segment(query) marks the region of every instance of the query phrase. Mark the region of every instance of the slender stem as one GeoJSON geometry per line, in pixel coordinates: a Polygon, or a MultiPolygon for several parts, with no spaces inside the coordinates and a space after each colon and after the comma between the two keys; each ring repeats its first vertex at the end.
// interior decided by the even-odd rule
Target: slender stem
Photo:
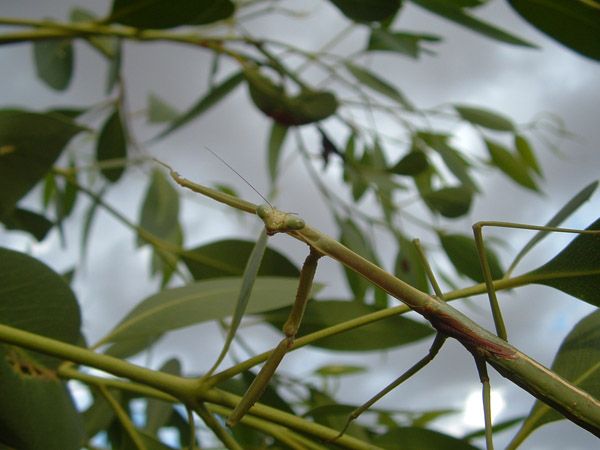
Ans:
{"type": "Polygon", "coordinates": [[[233,436],[226,430],[220,424],[207,409],[203,402],[200,402],[196,407],[196,411],[205,423],[221,441],[229,450],[244,450],[237,442],[233,436]]]}
{"type": "Polygon", "coordinates": [[[115,413],[117,418],[121,424],[137,450],[148,450],[142,439],[128,415],[104,385],[99,385],[98,389],[101,394],[109,404],[115,413]]]}

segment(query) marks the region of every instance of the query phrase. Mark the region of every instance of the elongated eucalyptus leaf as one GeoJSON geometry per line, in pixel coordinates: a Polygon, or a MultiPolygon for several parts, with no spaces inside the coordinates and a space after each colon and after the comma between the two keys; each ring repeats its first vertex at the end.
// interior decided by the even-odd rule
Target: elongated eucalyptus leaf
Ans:
{"type": "Polygon", "coordinates": [[[53,226],[54,224],[44,216],[38,213],[26,209],[16,208],[14,210],[0,218],[0,222],[4,224],[5,228],[9,230],[19,230],[27,232],[34,236],[38,241],[42,241],[53,226]]]}
{"type": "Polygon", "coordinates": [[[156,123],[171,122],[175,120],[180,114],[177,110],[157,95],[153,93],[148,94],[147,107],[147,118],[150,123],[156,123]]]}
{"type": "MultiPolygon", "coordinates": [[[[356,223],[349,218],[344,221],[339,223],[341,234],[339,240],[340,242],[358,254],[373,262],[376,262],[376,255],[370,243],[356,223]]],[[[366,291],[370,287],[370,283],[360,275],[344,266],[344,270],[348,284],[354,296],[356,301],[361,302],[364,298],[366,291]]]]}
{"type": "Polygon", "coordinates": [[[84,129],[67,118],[53,113],[42,114],[16,110],[0,110],[0,156],[2,163],[0,167],[0,216],[9,213],[20,199],[43,178],[55,162],[70,139],[84,129]]]}
{"type": "Polygon", "coordinates": [[[330,0],[345,16],[354,21],[359,22],[380,22],[390,18],[398,11],[401,5],[401,0],[330,0]]]}
{"type": "Polygon", "coordinates": [[[34,42],[33,45],[34,58],[37,76],[50,87],[58,91],[64,91],[68,86],[72,78],[74,63],[74,51],[70,40],[65,39],[53,40],[34,42]]]}
{"type": "Polygon", "coordinates": [[[522,160],[535,172],[541,177],[543,175],[541,169],[529,140],[525,136],[517,134],[515,137],[515,147],[522,160]]]}
{"type": "MultiPolygon", "coordinates": [[[[182,259],[196,280],[229,276],[242,276],[245,265],[255,244],[251,241],[232,239],[213,242],[187,251],[183,254],[182,259]]],[[[299,270],[288,258],[271,248],[267,248],[264,255],[258,274],[260,276],[272,276],[295,277],[299,276],[299,270]]]]}
{"type": "Polygon", "coordinates": [[[496,142],[486,139],[485,143],[491,158],[491,162],[509,177],[517,183],[525,187],[534,191],[539,191],[536,183],[530,172],[529,168],[521,158],[514,154],[504,147],[496,142]]]}
{"type": "Polygon", "coordinates": [[[372,30],[368,43],[367,50],[372,51],[389,51],[407,55],[414,58],[418,58],[421,53],[425,51],[422,47],[422,42],[430,42],[435,43],[443,40],[440,36],[429,34],[422,34],[403,32],[395,32],[382,28],[377,28],[372,30]]]}
{"type": "Polygon", "coordinates": [[[388,97],[407,109],[413,109],[412,105],[406,98],[397,88],[365,68],[348,62],[345,66],[348,70],[357,81],[375,91],[388,97]]]}
{"type": "MultiPolygon", "coordinates": [[[[585,202],[589,199],[596,189],[599,182],[595,181],[590,184],[580,191],[565,204],[545,225],[548,227],[556,227],[569,217],[585,202]]],[[[538,231],[524,246],[515,258],[509,269],[510,272],[529,251],[550,233],[550,231],[538,231]]]]}
{"type": "Polygon", "coordinates": [[[109,18],[109,21],[140,28],[153,28],[162,29],[175,27],[183,25],[196,25],[212,23],[230,17],[234,11],[234,4],[229,0],[114,0],[109,18]]]}
{"type": "Polygon", "coordinates": [[[164,174],[162,170],[155,169],[152,173],[150,182],[147,189],[142,205],[139,222],[140,227],[161,238],[167,238],[178,227],[179,205],[179,198],[178,193],[172,186],[164,174]]]}
{"type": "Polygon", "coordinates": [[[501,131],[513,131],[515,127],[511,120],[501,114],[483,108],[464,105],[454,105],[454,108],[463,119],[473,124],[481,126],[489,129],[501,131]]]}
{"type": "Polygon", "coordinates": [[[456,218],[466,215],[469,211],[471,206],[473,194],[472,190],[463,186],[457,186],[453,187],[448,187],[426,193],[422,197],[426,204],[433,210],[448,218],[456,218]]]}
{"type": "Polygon", "coordinates": [[[444,18],[485,36],[499,41],[513,45],[529,47],[534,47],[536,46],[525,40],[494,26],[471,15],[458,6],[453,1],[445,0],[409,0],[427,10],[444,18]]]}
{"type": "MultiPolygon", "coordinates": [[[[477,282],[483,282],[484,280],[477,251],[476,244],[472,237],[456,234],[440,234],[439,237],[442,246],[448,257],[458,272],[468,277],[477,282]]],[[[494,252],[487,246],[485,252],[493,279],[498,279],[502,277],[503,272],[498,259],[494,252]]]]}
{"type": "Polygon", "coordinates": [[[458,438],[435,431],[423,428],[415,427],[400,427],[392,429],[386,433],[373,438],[373,444],[385,449],[394,450],[398,449],[398,443],[402,443],[402,450],[479,450],[478,448],[458,438]]]}
{"type": "Polygon", "coordinates": [[[215,363],[209,371],[210,375],[218,367],[226,355],[245,314],[248,304],[267,245],[267,237],[266,230],[263,229],[249,257],[242,277],[242,281],[235,308],[223,347],[220,354],[215,363]]]}
{"type": "MultiPolygon", "coordinates": [[[[166,289],[142,301],[120,322],[110,334],[109,341],[114,342],[155,336],[169,331],[203,322],[227,317],[233,314],[242,282],[241,278],[233,278],[229,277],[196,282],[180,288],[166,289]]],[[[271,277],[259,277],[255,283],[248,306],[248,313],[257,313],[288,305],[294,301],[297,284],[297,278],[271,277]]]]}
{"type": "Polygon", "coordinates": [[[348,375],[353,375],[367,372],[368,369],[362,366],[349,365],[339,364],[328,364],[320,367],[314,371],[315,374],[324,377],[340,377],[348,375]]]}
{"type": "MultiPolygon", "coordinates": [[[[116,159],[120,159],[124,160],[127,156],[127,139],[122,120],[119,108],[117,107],[104,123],[101,129],[96,146],[96,158],[98,162],[116,159]]],[[[116,167],[114,168],[103,168],[101,171],[103,175],[108,181],[113,182],[118,181],[124,172],[125,167],[116,167]]]]}
{"type": "Polygon", "coordinates": [[[278,123],[285,126],[298,126],[323,120],[335,113],[338,106],[338,102],[334,94],[328,91],[320,91],[305,89],[295,96],[287,95],[283,87],[276,84],[258,70],[254,68],[248,68],[243,72],[248,85],[250,95],[255,105],[266,115],[270,117],[278,123]]]}
{"type": "MultiPolygon", "coordinates": [[[[580,234],[567,245],[560,253],[547,263],[539,268],[525,275],[535,283],[553,287],[593,305],[600,307],[600,268],[600,233],[596,234],[580,234]]],[[[600,230],[600,219],[596,219],[586,230],[600,230]]]]}
{"type": "MultiPolygon", "coordinates": [[[[600,311],[595,311],[579,321],[566,337],[559,349],[551,366],[552,370],[596,398],[600,397],[600,311]]],[[[524,439],[531,433],[542,425],[555,421],[564,419],[564,417],[542,402],[536,401],[515,439],[520,441],[524,439]]]]}
{"type": "Polygon", "coordinates": [[[244,78],[242,72],[236,72],[219,84],[215,86],[201,98],[189,109],[174,119],[168,127],[157,136],[157,138],[162,138],[191,121],[197,118],[220,101],[237,87],[244,78]]]}
{"type": "Polygon", "coordinates": [[[429,292],[430,289],[426,273],[418,253],[413,243],[404,237],[400,237],[397,239],[398,245],[398,252],[396,256],[394,274],[402,280],[424,292],[429,292]]]}
{"type": "Polygon", "coordinates": [[[407,154],[390,169],[394,173],[400,175],[406,175],[411,176],[416,175],[424,171],[429,167],[429,163],[426,156],[423,152],[419,151],[412,151],[407,154]]]}
{"type": "Polygon", "coordinates": [[[509,0],[509,4],[526,20],[534,26],[552,38],[575,51],[583,55],[596,60],[600,60],[600,47],[598,43],[600,39],[600,9],[594,0],[590,1],[580,0],[575,1],[563,0],[509,0]]]}
{"type": "Polygon", "coordinates": [[[278,164],[288,128],[276,122],[273,122],[269,136],[268,149],[268,164],[269,174],[272,182],[275,181],[278,171],[278,164]]]}
{"type": "MultiPolygon", "coordinates": [[[[393,348],[420,340],[432,334],[434,330],[429,326],[403,317],[397,316],[370,324],[344,333],[319,340],[310,345],[337,351],[369,351],[393,348]]],[[[356,302],[328,300],[314,301],[309,303],[298,334],[300,336],[315,332],[324,328],[377,311],[374,307],[356,302]]],[[[289,313],[289,308],[268,312],[264,314],[265,320],[278,329],[282,327],[289,313]]]]}
{"type": "MultiPolygon", "coordinates": [[[[24,450],[35,450],[39,448],[77,450],[81,447],[83,427],[68,390],[55,373],[59,360],[11,346],[0,345],[0,396],[2,406],[0,410],[0,442],[24,450]]],[[[79,307],[72,291],[62,277],[40,262],[30,256],[0,247],[0,323],[76,345],[80,336],[80,316],[79,307]]]]}

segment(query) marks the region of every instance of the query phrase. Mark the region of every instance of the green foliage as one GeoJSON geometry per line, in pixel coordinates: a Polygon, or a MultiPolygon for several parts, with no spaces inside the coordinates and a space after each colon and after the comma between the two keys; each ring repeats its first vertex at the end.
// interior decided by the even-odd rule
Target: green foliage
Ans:
{"type": "MultiPolygon", "coordinates": [[[[180,448],[210,448],[211,442],[196,442],[181,406],[191,408],[226,448],[368,448],[473,449],[478,431],[460,439],[429,429],[434,420],[457,411],[448,408],[424,410],[369,408],[376,421],[352,422],[343,436],[337,435],[362,399],[340,398],[335,391],[338,382],[370,376],[377,369],[366,363],[348,363],[339,357],[397,349],[430,337],[436,331],[447,332],[494,365],[514,360],[484,331],[454,310],[411,306],[432,324],[401,316],[409,307],[389,307],[394,296],[410,305],[411,298],[429,299],[431,268],[411,239],[421,236],[436,273],[447,257],[458,273],[477,284],[443,294],[447,300],[485,293],[476,243],[470,236],[449,229],[468,219],[485,190],[482,175],[501,173],[518,187],[542,193],[538,123],[522,125],[487,105],[452,103],[424,110],[411,100],[411,86],[370,64],[380,58],[434,56],[444,38],[428,31],[397,29],[406,3],[504,45],[532,48],[536,45],[477,16],[485,0],[330,0],[340,32],[329,42],[300,47],[287,36],[271,36],[270,26],[253,36],[247,21],[284,14],[290,20],[303,20],[296,4],[202,0],[113,0],[103,15],[73,7],[67,20],[0,18],[0,44],[29,43],[39,84],[63,97],[45,112],[0,109],[0,219],[9,244],[14,232],[31,235],[31,253],[50,247],[56,230],[72,267],[62,276],[31,255],[0,247],[0,447],[30,450],[87,448],[98,435],[113,449],[171,449],[158,438],[167,427],[175,433],[180,448]],[[303,158],[313,181],[337,228],[333,232],[354,254],[337,253],[340,245],[311,227],[294,229],[276,243],[281,249],[293,236],[343,264],[348,294],[321,297],[321,282],[308,293],[297,293],[299,268],[284,251],[272,249],[264,231],[256,241],[229,238],[191,243],[183,219],[187,208],[182,192],[150,158],[155,154],[170,161],[176,149],[176,132],[204,118],[225,101],[240,101],[234,93],[241,83],[269,130],[253,130],[265,143],[264,161],[272,203],[287,183],[282,171],[303,158]],[[81,329],[80,304],[90,308],[88,298],[78,298],[66,282],[85,283],[79,259],[70,252],[74,225],[79,225],[81,260],[91,246],[110,241],[110,232],[91,234],[99,212],[114,218],[149,255],[150,273],[161,285],[140,300],[120,322],[104,324],[111,331],[88,347],[81,329]],[[186,47],[190,55],[207,54],[208,85],[185,87],[191,106],[185,111],[160,94],[146,93],[146,108],[131,110],[130,58],[136,47],[131,41],[186,47]],[[284,353],[307,345],[327,355],[326,364],[295,375],[277,370],[255,406],[234,429],[222,429],[220,416],[228,416],[257,377],[251,370],[267,357],[250,355],[255,343],[246,344],[245,319],[285,330],[284,353]],[[149,356],[158,340],[183,328],[210,322],[218,323],[227,333],[199,341],[194,349],[205,372],[186,373],[187,362],[170,358],[160,365],[149,356]],[[107,71],[103,97],[69,105],[81,59],[75,59],[81,41],[94,52],[107,71]],[[92,401],[86,411],[78,411],[65,381],[74,378],[87,385],[92,401]],[[295,342],[289,319],[295,297],[310,299],[295,342]],[[123,211],[116,194],[124,184],[138,187],[140,205],[123,211]],[[466,123],[484,148],[482,153],[461,143],[459,128],[466,123]],[[144,401],[143,420],[132,420],[134,403],[144,401]],[[359,29],[365,40],[344,41],[349,31],[359,29]],[[223,372],[215,372],[227,353],[232,356],[223,372]],[[220,355],[217,362],[207,359],[208,350],[220,355]],[[393,123],[393,137],[381,123],[393,123]]],[[[512,277],[513,269],[550,231],[542,228],[522,247],[507,270],[486,241],[485,252],[497,290],[538,283],[599,307],[600,245],[600,218],[540,268],[512,277]]],[[[593,2],[514,1],[508,3],[530,23],[580,54],[598,60],[598,9],[593,2]]],[[[552,369],[592,396],[598,396],[598,312],[593,312],[574,327],[557,352],[552,369]]],[[[494,433],[521,422],[517,443],[541,426],[563,418],[575,401],[569,398],[550,407],[537,401],[528,416],[496,424],[494,433]]],[[[171,172],[177,182],[238,209],[254,213],[256,206],[241,200],[229,185],[215,182],[216,191],[188,182],[171,172]]],[[[545,225],[556,228],[594,195],[598,181],[577,192],[545,225]]],[[[501,366],[504,374],[527,389],[529,373],[501,366]]],[[[457,284],[456,277],[442,274],[445,289],[457,284]]],[[[600,420],[583,426],[600,435],[600,420]]],[[[115,302],[121,301],[122,286],[114,286],[115,302]]],[[[184,59],[176,70],[188,70],[184,59]]],[[[238,123],[227,123],[233,134],[238,123]]]]}

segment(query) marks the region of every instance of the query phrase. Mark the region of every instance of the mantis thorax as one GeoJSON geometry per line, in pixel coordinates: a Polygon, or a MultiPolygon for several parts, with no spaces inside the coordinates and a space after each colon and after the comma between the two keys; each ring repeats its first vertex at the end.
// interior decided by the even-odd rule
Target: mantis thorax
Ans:
{"type": "Polygon", "coordinates": [[[262,204],[257,207],[256,213],[264,221],[268,236],[269,235],[273,235],[277,233],[283,232],[283,233],[304,228],[305,224],[304,220],[292,213],[287,213],[276,209],[266,204],[262,204]]]}

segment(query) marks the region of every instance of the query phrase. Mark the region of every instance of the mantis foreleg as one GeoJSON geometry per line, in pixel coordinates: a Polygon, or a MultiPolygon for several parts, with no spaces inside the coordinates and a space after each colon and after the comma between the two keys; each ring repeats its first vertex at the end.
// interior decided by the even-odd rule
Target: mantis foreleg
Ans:
{"type": "Polygon", "coordinates": [[[482,384],[482,393],[485,429],[486,445],[486,450],[494,450],[493,442],[492,427],[491,404],[491,392],[486,363],[484,359],[478,356],[474,355],[475,360],[480,380],[482,384]]]}
{"type": "Polygon", "coordinates": [[[227,423],[230,427],[235,426],[239,421],[256,402],[260,399],[281,361],[293,343],[300,325],[308,300],[317,266],[318,259],[323,255],[311,247],[311,250],[303,265],[300,275],[296,298],[291,311],[282,329],[285,336],[270,354],[269,357],[248,389],[240,402],[228,418],[227,423]]]}

